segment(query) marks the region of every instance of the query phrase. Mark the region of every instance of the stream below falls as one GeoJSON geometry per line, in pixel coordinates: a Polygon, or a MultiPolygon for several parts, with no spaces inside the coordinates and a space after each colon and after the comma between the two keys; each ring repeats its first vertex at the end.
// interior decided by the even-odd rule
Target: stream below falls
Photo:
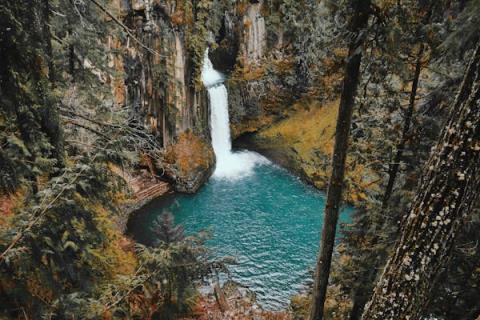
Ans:
{"type": "MultiPolygon", "coordinates": [[[[212,177],[196,195],[172,195],[153,202],[136,214],[129,222],[129,232],[136,241],[150,246],[155,240],[152,227],[164,210],[170,211],[175,216],[175,222],[183,225],[187,234],[192,234],[208,228],[213,230],[213,238],[206,243],[213,251],[216,257],[234,256],[239,263],[230,267],[232,279],[256,293],[258,302],[266,309],[277,310],[284,308],[289,304],[290,297],[305,288],[312,278],[323,220],[324,195],[255,152],[232,150],[228,109],[228,92],[223,83],[224,79],[223,75],[214,69],[206,51],[202,73],[203,83],[208,90],[211,109],[210,121],[212,144],[216,157],[216,167],[212,177]]],[[[344,208],[339,221],[347,222],[351,208],[344,208]]]]}
{"type": "MultiPolygon", "coordinates": [[[[129,231],[138,242],[149,245],[155,240],[151,230],[153,223],[165,209],[174,214],[175,222],[183,225],[187,234],[191,234],[210,227],[214,237],[206,243],[217,257],[228,256],[235,256],[239,264],[230,266],[232,279],[248,287],[256,293],[258,302],[266,309],[277,310],[288,306],[290,297],[305,288],[306,284],[311,281],[317,253],[323,219],[324,195],[281,168],[269,163],[264,163],[256,166],[251,174],[240,179],[232,180],[213,178],[195,195],[171,195],[150,204],[133,217],[129,224],[129,231]]],[[[340,218],[341,222],[348,222],[351,208],[345,208],[340,218]]]]}

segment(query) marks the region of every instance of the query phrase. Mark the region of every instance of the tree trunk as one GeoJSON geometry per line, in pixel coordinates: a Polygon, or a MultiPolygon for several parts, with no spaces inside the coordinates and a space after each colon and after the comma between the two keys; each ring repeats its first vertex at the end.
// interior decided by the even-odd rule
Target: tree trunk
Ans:
{"type": "Polygon", "coordinates": [[[345,71],[343,87],[336,127],[334,152],[332,162],[333,167],[328,189],[321,243],[321,248],[316,267],[315,282],[313,290],[312,305],[310,316],[310,320],[322,320],[332,256],[334,246],[337,222],[342,199],[343,185],[345,171],[345,167],[354,101],[360,76],[360,67],[362,56],[362,48],[365,36],[364,35],[368,22],[370,11],[370,0],[364,1],[355,1],[355,14],[350,29],[354,35],[349,46],[349,56],[345,71]]]}
{"type": "Polygon", "coordinates": [[[74,47],[71,43],[68,48],[68,58],[69,64],[68,62],[69,68],[69,72],[71,76],[72,77],[71,82],[75,82],[75,52],[74,47]]]}
{"type": "MultiPolygon", "coordinates": [[[[412,82],[408,108],[406,111],[402,134],[399,142],[397,146],[397,150],[393,159],[389,167],[389,177],[386,189],[382,201],[382,211],[386,210],[388,203],[388,201],[393,191],[393,187],[400,167],[400,162],[402,158],[408,138],[414,111],[419,79],[421,71],[423,54],[426,47],[422,44],[419,50],[415,64],[415,69],[412,82]]],[[[364,287],[365,286],[360,286],[354,293],[352,310],[350,314],[350,320],[357,320],[361,319],[364,306],[368,301],[371,290],[364,287]]],[[[364,281],[373,285],[379,266],[381,265],[378,258],[376,262],[365,274],[364,281]]],[[[379,239],[376,236],[372,241],[371,245],[376,245],[379,239]]]]}
{"type": "Polygon", "coordinates": [[[357,320],[361,318],[362,313],[364,306],[367,301],[368,298],[363,290],[358,290],[355,292],[355,296],[354,296],[352,309],[350,313],[350,320],[357,320]]]}
{"type": "Polygon", "coordinates": [[[400,320],[404,319],[415,320],[420,318],[429,298],[436,277],[447,261],[456,236],[464,220],[474,205],[480,186],[480,44],[476,49],[451,112],[447,126],[443,130],[437,146],[433,149],[418,188],[416,197],[404,221],[401,236],[395,247],[393,255],[389,260],[362,317],[363,320],[400,320]]]}
{"type": "Polygon", "coordinates": [[[50,16],[51,6],[49,0],[43,0],[43,16],[45,20],[43,24],[43,36],[45,40],[45,47],[46,55],[48,59],[48,76],[52,87],[56,86],[55,85],[55,70],[53,52],[51,40],[51,32],[50,28],[51,22],[50,16]]]}
{"type": "Polygon", "coordinates": [[[402,135],[392,162],[390,164],[388,173],[389,177],[387,185],[382,202],[382,208],[385,209],[388,203],[388,201],[392,193],[397,174],[400,166],[400,162],[402,158],[406,143],[408,139],[408,136],[415,107],[416,96],[418,87],[419,79],[421,71],[423,54],[424,50],[424,45],[422,44],[418,54],[416,63],[415,68],[414,77],[412,82],[412,86],[410,95],[408,108],[405,115],[404,126],[402,131],[402,135]]]}

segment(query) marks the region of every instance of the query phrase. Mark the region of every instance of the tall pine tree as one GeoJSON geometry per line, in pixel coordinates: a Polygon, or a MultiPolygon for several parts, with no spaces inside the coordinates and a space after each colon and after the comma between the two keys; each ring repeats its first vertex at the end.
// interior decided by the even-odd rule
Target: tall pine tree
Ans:
{"type": "Polygon", "coordinates": [[[362,50],[371,9],[369,0],[363,1],[354,1],[351,5],[354,13],[349,28],[352,33],[351,43],[349,44],[348,59],[345,69],[343,88],[336,128],[334,152],[332,162],[333,167],[328,189],[327,196],[321,242],[321,248],[316,267],[315,282],[313,290],[312,306],[310,316],[310,320],[322,319],[334,246],[336,230],[339,212],[341,206],[347,153],[351,122],[356,93],[360,77],[360,66],[362,58],[362,50]]]}

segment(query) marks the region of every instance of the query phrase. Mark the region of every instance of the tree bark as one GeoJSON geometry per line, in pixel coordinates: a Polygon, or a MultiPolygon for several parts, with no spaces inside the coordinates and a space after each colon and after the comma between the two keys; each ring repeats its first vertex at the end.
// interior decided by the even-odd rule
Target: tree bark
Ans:
{"type": "Polygon", "coordinates": [[[352,309],[350,313],[350,320],[357,320],[361,318],[362,313],[364,306],[368,299],[365,292],[362,290],[356,290],[354,296],[352,309]]]}
{"type": "MultiPolygon", "coordinates": [[[[404,124],[401,137],[396,149],[396,152],[390,164],[388,174],[388,181],[382,200],[382,211],[386,210],[390,197],[393,191],[394,184],[400,167],[400,162],[402,158],[408,138],[414,111],[417,92],[422,64],[422,60],[425,47],[422,43],[415,64],[415,69],[409,98],[409,102],[404,119],[404,124]]],[[[350,314],[350,320],[357,320],[361,319],[362,313],[365,305],[368,301],[371,289],[363,288],[358,288],[354,293],[352,310],[350,314]]],[[[377,259],[376,263],[372,266],[370,270],[367,270],[364,279],[365,282],[373,284],[376,276],[380,261],[377,259]]],[[[376,245],[378,241],[377,236],[370,245],[376,245]]]]}
{"type": "Polygon", "coordinates": [[[354,7],[355,13],[350,27],[353,37],[349,46],[349,56],[345,71],[343,87],[336,127],[334,152],[332,160],[332,172],[328,188],[321,242],[321,248],[317,263],[310,316],[310,320],[319,320],[323,318],[324,306],[335,239],[336,229],[342,198],[345,167],[352,116],[355,97],[360,77],[360,67],[362,56],[362,48],[365,37],[365,30],[368,25],[368,21],[371,9],[369,0],[363,1],[355,1],[354,7]]]}
{"type": "Polygon", "coordinates": [[[420,318],[427,303],[437,275],[447,261],[456,236],[466,217],[473,207],[480,188],[480,44],[476,49],[452,109],[449,120],[431,154],[418,188],[416,197],[403,223],[401,235],[380,279],[377,283],[372,297],[363,314],[362,320],[400,320],[404,319],[415,320],[420,318]]]}
{"type": "Polygon", "coordinates": [[[388,203],[388,201],[392,193],[397,174],[399,170],[400,164],[407,141],[410,129],[415,106],[416,97],[421,69],[422,65],[422,61],[424,49],[424,45],[422,44],[418,54],[416,63],[415,68],[414,77],[412,82],[412,86],[409,99],[409,104],[405,116],[404,124],[400,141],[397,146],[397,149],[394,158],[390,164],[388,173],[389,177],[382,202],[382,209],[385,209],[388,203]]]}
{"type": "Polygon", "coordinates": [[[43,23],[43,34],[45,45],[46,56],[48,60],[48,76],[52,87],[55,87],[55,70],[53,52],[51,40],[50,20],[50,16],[51,6],[49,0],[43,0],[43,16],[45,20],[43,23]]]}
{"type": "MultiPolygon", "coordinates": [[[[398,144],[396,153],[390,165],[388,173],[389,177],[386,189],[382,201],[382,211],[386,210],[388,203],[388,201],[393,191],[393,188],[399,168],[408,137],[415,107],[415,103],[421,69],[423,53],[425,48],[423,44],[422,44],[418,53],[415,65],[415,69],[411,89],[408,108],[406,111],[402,135],[398,144]]],[[[354,291],[353,300],[353,304],[349,320],[357,320],[361,319],[362,313],[365,305],[368,301],[371,290],[359,284],[359,287],[354,291]]],[[[361,277],[364,282],[373,284],[380,264],[378,257],[369,270],[365,270],[365,275],[361,277]]],[[[378,244],[378,236],[375,235],[371,243],[372,246],[378,244]]]]}

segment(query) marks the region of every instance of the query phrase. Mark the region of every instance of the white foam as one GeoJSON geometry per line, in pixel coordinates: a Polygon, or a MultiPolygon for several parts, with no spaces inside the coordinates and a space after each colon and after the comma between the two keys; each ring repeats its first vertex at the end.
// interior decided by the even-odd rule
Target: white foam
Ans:
{"type": "Polygon", "coordinates": [[[228,108],[228,91],[223,83],[224,77],[221,73],[215,70],[208,56],[208,48],[205,54],[202,72],[202,81],[207,88],[211,107],[210,118],[212,145],[216,158],[216,167],[213,176],[215,178],[234,179],[238,179],[252,174],[254,167],[258,164],[263,164],[268,163],[267,159],[257,153],[248,151],[234,152],[232,150],[228,108]]]}

